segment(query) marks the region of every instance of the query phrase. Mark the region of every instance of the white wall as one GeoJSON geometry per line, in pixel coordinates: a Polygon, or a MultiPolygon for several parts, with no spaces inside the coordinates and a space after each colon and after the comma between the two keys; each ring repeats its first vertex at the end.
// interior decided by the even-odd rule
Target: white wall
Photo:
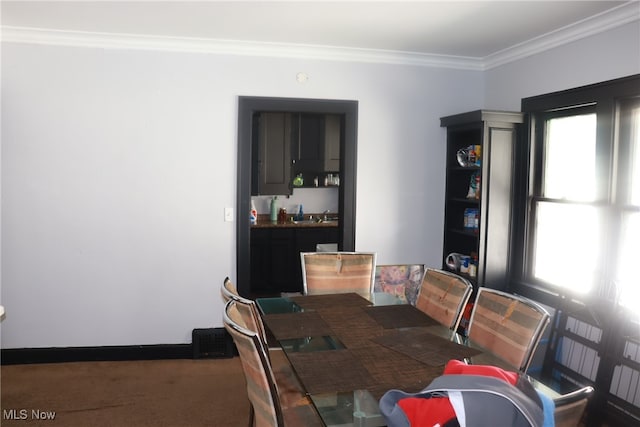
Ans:
{"type": "Polygon", "coordinates": [[[243,95],[359,100],[356,249],[377,251],[380,263],[413,262],[440,264],[442,239],[444,176],[444,130],[439,127],[439,116],[480,108],[483,95],[482,73],[399,66],[149,51],[97,49],[2,43],[2,285],[0,302],[8,312],[2,326],[2,348],[161,344],[190,342],[192,328],[221,326],[220,285],[225,276],[235,277],[235,224],[223,221],[224,206],[236,207],[237,97],[243,95]],[[309,82],[303,85],[294,80],[298,71],[309,73],[309,82]]]}
{"type": "Polygon", "coordinates": [[[243,95],[359,100],[356,249],[377,251],[379,263],[423,262],[434,266],[440,265],[443,218],[445,131],[439,127],[439,117],[480,108],[519,110],[521,98],[640,72],[638,22],[481,73],[420,67],[201,54],[60,47],[2,43],[2,213],[2,277],[0,302],[8,312],[2,326],[2,348],[161,344],[189,343],[192,328],[221,326],[219,287],[225,276],[235,277],[235,224],[223,222],[223,207],[236,207],[237,97],[243,95]],[[310,74],[308,84],[297,84],[295,76],[300,70],[310,74]]]}
{"type": "Polygon", "coordinates": [[[485,103],[492,108],[520,111],[521,99],[524,98],[586,85],[640,73],[640,20],[600,34],[579,40],[563,46],[490,70],[485,73],[485,103]]]}

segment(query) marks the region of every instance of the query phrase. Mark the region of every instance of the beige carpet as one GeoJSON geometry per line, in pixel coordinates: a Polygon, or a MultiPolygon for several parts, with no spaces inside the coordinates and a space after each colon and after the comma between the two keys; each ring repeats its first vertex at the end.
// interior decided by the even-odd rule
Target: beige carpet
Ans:
{"type": "Polygon", "coordinates": [[[103,426],[124,427],[166,426],[175,427],[197,427],[202,426],[227,427],[244,427],[248,424],[249,405],[246,395],[245,383],[239,357],[228,359],[170,360],[102,362],[88,362],[2,366],[0,370],[1,404],[0,425],[4,427],[21,426],[99,427],[103,426]],[[54,415],[54,420],[36,419],[54,415]]]}

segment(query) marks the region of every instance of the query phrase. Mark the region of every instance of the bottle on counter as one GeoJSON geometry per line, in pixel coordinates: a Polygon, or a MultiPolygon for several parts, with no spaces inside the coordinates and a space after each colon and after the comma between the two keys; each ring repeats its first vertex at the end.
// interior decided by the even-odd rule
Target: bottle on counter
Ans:
{"type": "Polygon", "coordinates": [[[297,221],[301,221],[305,219],[304,218],[303,206],[301,203],[299,206],[298,214],[297,212],[296,219],[297,221]]]}
{"type": "Polygon", "coordinates": [[[286,223],[287,213],[285,208],[281,208],[279,209],[278,218],[278,222],[279,224],[283,224],[286,223]]]}
{"type": "Polygon", "coordinates": [[[270,219],[271,223],[277,223],[277,217],[278,213],[277,206],[277,196],[275,196],[271,199],[270,210],[270,219]]]}
{"type": "Polygon", "coordinates": [[[257,222],[257,212],[254,201],[255,200],[251,199],[250,218],[250,223],[252,224],[256,224],[257,222]]]}

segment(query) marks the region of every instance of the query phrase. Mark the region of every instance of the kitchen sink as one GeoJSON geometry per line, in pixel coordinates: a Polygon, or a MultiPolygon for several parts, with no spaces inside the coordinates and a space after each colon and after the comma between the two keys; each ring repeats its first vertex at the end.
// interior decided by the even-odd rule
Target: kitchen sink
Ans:
{"type": "Polygon", "coordinates": [[[296,224],[334,224],[338,223],[338,220],[326,220],[313,219],[309,220],[299,220],[301,221],[294,220],[293,223],[296,224]]]}

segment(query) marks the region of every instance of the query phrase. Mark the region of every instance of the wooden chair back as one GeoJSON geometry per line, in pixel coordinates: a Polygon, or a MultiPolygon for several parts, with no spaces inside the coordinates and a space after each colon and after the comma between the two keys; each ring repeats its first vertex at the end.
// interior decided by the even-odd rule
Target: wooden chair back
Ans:
{"type": "Polygon", "coordinates": [[[347,293],[354,292],[368,297],[372,294],[374,287],[376,259],[376,254],[368,252],[301,252],[301,262],[304,294],[312,295],[316,294],[347,293]]]}
{"type": "Polygon", "coordinates": [[[235,297],[241,298],[234,283],[227,276],[224,280],[223,285],[221,289],[221,295],[225,303],[232,299],[237,298],[235,297]]]}
{"type": "Polygon", "coordinates": [[[269,362],[266,349],[257,333],[245,327],[241,313],[237,310],[238,304],[236,300],[231,300],[226,304],[223,316],[223,325],[232,337],[239,354],[245,376],[247,387],[247,393],[251,406],[251,413],[250,426],[253,422],[255,426],[284,426],[283,415],[274,375],[269,362]]]}
{"type": "Polygon", "coordinates": [[[522,372],[526,372],[544,330],[549,322],[549,313],[540,305],[523,297],[484,287],[480,287],[471,315],[468,330],[468,337],[471,343],[480,347],[522,372]]]}
{"type": "Polygon", "coordinates": [[[464,309],[473,291],[473,286],[469,281],[458,275],[441,270],[428,268],[425,272],[416,302],[416,307],[451,330],[456,331],[460,322],[464,309]]]}
{"type": "Polygon", "coordinates": [[[231,300],[237,301],[236,309],[242,316],[246,328],[257,333],[261,339],[264,345],[268,348],[266,330],[255,301],[244,298],[237,293],[236,289],[231,280],[227,277],[224,281],[221,290],[222,297],[225,303],[231,300]]]}

